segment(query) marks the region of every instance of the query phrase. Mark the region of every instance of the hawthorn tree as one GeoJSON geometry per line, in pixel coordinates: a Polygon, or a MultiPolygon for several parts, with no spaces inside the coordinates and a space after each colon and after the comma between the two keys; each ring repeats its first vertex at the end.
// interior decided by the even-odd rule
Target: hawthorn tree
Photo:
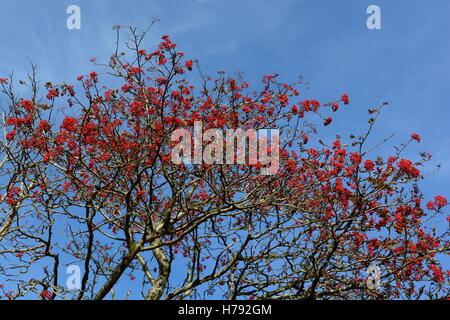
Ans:
{"type": "Polygon", "coordinates": [[[328,103],[303,98],[300,93],[301,81],[291,84],[280,82],[277,75],[265,76],[259,88],[252,89],[242,76],[232,77],[222,72],[213,78],[192,72],[197,63],[185,57],[167,35],[155,49],[142,48],[146,33],[128,27],[127,40],[121,40],[121,27],[116,27],[117,39],[115,51],[107,64],[94,63],[99,71],[79,76],[75,85],[45,83],[44,96],[33,65],[28,79],[15,84],[12,76],[1,79],[4,132],[1,145],[0,294],[3,298],[74,299],[134,298],[159,299],[223,298],[230,299],[441,299],[449,297],[449,272],[442,268],[450,249],[448,220],[441,210],[448,204],[444,196],[426,199],[417,185],[423,177],[419,169],[432,156],[424,152],[415,160],[406,159],[403,154],[409,143],[420,142],[420,136],[414,133],[388,157],[377,156],[377,152],[387,141],[370,146],[368,138],[385,103],[371,110],[368,131],[327,142],[318,139],[320,127],[332,124],[332,113],[350,104],[346,94],[328,103]],[[191,129],[195,121],[202,121],[205,128],[277,128],[281,135],[279,171],[272,175],[260,175],[261,164],[173,164],[171,134],[178,128],[191,129]],[[81,267],[80,287],[74,289],[66,286],[68,264],[81,267]],[[381,273],[378,289],[367,285],[367,268],[374,264],[379,266],[381,273]],[[16,94],[15,85],[25,86],[27,94],[16,94]],[[196,74],[201,76],[195,87],[190,80],[196,74]]]}

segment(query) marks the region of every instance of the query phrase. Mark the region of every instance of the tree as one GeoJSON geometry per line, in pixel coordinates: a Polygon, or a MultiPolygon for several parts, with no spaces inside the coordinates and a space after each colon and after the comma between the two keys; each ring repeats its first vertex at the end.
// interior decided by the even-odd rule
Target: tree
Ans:
{"type": "Polygon", "coordinates": [[[369,147],[368,138],[385,103],[371,110],[368,131],[360,136],[338,137],[329,143],[318,139],[320,127],[332,124],[332,113],[350,104],[347,93],[328,103],[302,99],[299,91],[303,81],[290,84],[279,82],[277,75],[265,76],[260,89],[251,89],[241,76],[231,77],[222,72],[215,78],[200,75],[198,89],[189,80],[196,62],[185,58],[167,35],[153,52],[141,47],[146,33],[128,28],[129,40],[121,42],[121,27],[117,27],[117,48],[107,64],[93,63],[103,72],[79,76],[77,85],[45,83],[46,96],[41,98],[34,65],[28,80],[21,82],[29,91],[27,97],[16,95],[12,76],[0,79],[3,95],[9,101],[3,122],[5,130],[1,146],[0,291],[7,298],[73,299],[136,298],[138,294],[147,299],[225,298],[230,299],[382,299],[445,298],[449,296],[449,273],[441,266],[449,250],[449,228],[442,210],[448,203],[443,196],[435,196],[424,207],[425,197],[417,185],[423,177],[419,168],[432,156],[424,152],[414,162],[403,157],[404,150],[410,143],[421,142],[416,132],[388,158],[373,155],[387,140],[369,147]],[[281,139],[279,169],[275,174],[260,175],[263,164],[175,164],[170,156],[175,143],[171,138],[174,131],[181,128],[191,130],[196,121],[202,121],[204,128],[279,129],[281,139]],[[81,265],[80,289],[68,289],[65,284],[65,265],[81,265]],[[367,268],[376,264],[380,269],[379,287],[367,286],[367,268]]]}

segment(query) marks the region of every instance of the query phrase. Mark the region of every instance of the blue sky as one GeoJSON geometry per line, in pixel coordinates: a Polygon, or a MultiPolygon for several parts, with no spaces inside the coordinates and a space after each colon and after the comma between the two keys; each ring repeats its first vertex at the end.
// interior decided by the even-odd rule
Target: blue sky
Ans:
{"type": "Polygon", "coordinates": [[[19,79],[27,70],[29,57],[39,68],[39,77],[44,81],[73,81],[77,75],[92,70],[89,59],[95,57],[105,61],[113,50],[114,33],[111,27],[116,24],[131,25],[144,28],[149,25],[153,17],[161,18],[149,36],[149,43],[156,43],[162,34],[170,34],[179,47],[190,57],[199,60],[203,69],[211,75],[218,70],[225,70],[231,73],[242,71],[251,83],[258,83],[263,75],[277,71],[283,80],[294,80],[301,75],[310,85],[303,95],[327,101],[348,92],[352,102],[351,107],[340,113],[333,129],[342,130],[342,134],[352,131],[361,132],[367,124],[367,109],[387,100],[390,104],[376,132],[381,138],[395,133],[395,141],[404,141],[412,131],[420,132],[424,143],[409,150],[413,154],[423,150],[434,153],[434,163],[442,163],[441,173],[431,175],[424,185],[430,195],[437,192],[450,196],[450,188],[447,181],[450,176],[450,134],[448,130],[450,91],[447,87],[450,83],[450,2],[445,0],[388,0],[349,0],[343,1],[321,0],[286,0],[280,1],[258,0],[182,0],[154,1],[132,0],[60,1],[52,0],[11,2],[0,0],[0,74],[7,74],[13,69],[19,79]],[[367,8],[371,3],[381,7],[382,30],[370,30],[366,28],[367,8]],[[66,29],[66,7],[76,3],[81,9],[81,30],[66,29]]]}
{"type": "MultiPolygon", "coordinates": [[[[395,133],[394,142],[406,141],[412,131],[420,132],[423,142],[407,151],[411,157],[419,151],[428,151],[434,154],[433,164],[443,164],[440,173],[434,173],[431,165],[427,170],[430,174],[422,185],[427,196],[442,194],[450,198],[450,135],[449,131],[450,109],[450,0],[370,0],[296,0],[271,1],[267,0],[160,0],[97,0],[93,1],[71,0],[10,1],[0,0],[0,75],[4,76],[13,70],[19,79],[28,71],[28,58],[38,65],[40,80],[54,82],[75,81],[75,77],[92,69],[89,59],[96,56],[99,61],[106,61],[114,47],[114,33],[111,26],[118,24],[147,28],[154,16],[161,19],[150,34],[149,43],[156,44],[161,35],[168,33],[189,58],[198,59],[205,72],[212,75],[220,69],[233,73],[242,71],[250,82],[258,84],[263,75],[276,72],[287,81],[294,81],[301,75],[309,84],[309,88],[302,91],[305,97],[327,101],[338,97],[346,91],[352,102],[337,117],[333,127],[323,133],[361,133],[367,125],[367,110],[385,101],[389,102],[375,133],[376,138],[383,138],[395,133]],[[371,3],[381,7],[382,30],[368,30],[366,26],[367,8],[371,3]],[[66,7],[73,3],[81,8],[81,30],[66,29],[66,7]]],[[[0,99],[0,107],[6,103],[0,99]]]]}

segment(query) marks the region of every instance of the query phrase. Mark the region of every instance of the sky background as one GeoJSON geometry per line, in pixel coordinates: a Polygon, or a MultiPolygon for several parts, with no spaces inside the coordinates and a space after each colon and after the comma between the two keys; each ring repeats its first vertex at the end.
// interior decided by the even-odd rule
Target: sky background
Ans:
{"type": "MultiPolygon", "coordinates": [[[[433,164],[442,164],[442,169],[436,174],[431,166],[426,168],[427,179],[421,186],[428,199],[436,194],[441,194],[450,198],[450,133],[449,129],[450,111],[450,0],[370,0],[296,0],[271,1],[267,0],[167,0],[161,1],[127,0],[65,1],[61,0],[19,1],[0,0],[0,76],[5,76],[13,70],[18,79],[23,78],[29,69],[28,58],[38,65],[38,77],[43,81],[74,83],[77,76],[95,70],[88,60],[95,56],[99,62],[106,61],[115,48],[113,25],[129,25],[144,28],[150,25],[153,17],[161,19],[149,34],[148,44],[157,45],[162,34],[168,34],[189,59],[198,59],[205,73],[212,75],[220,69],[230,73],[243,72],[250,83],[258,85],[264,75],[277,72],[284,81],[294,81],[301,75],[310,85],[302,93],[305,98],[315,98],[324,102],[337,98],[344,92],[350,95],[351,105],[342,109],[325,135],[338,132],[345,137],[350,133],[362,133],[367,126],[368,110],[387,100],[390,104],[383,114],[375,132],[375,140],[395,134],[394,140],[379,150],[380,154],[389,151],[392,144],[406,141],[413,130],[422,136],[422,143],[413,145],[406,154],[412,157],[420,151],[430,151],[434,156],[433,164]],[[81,8],[81,30],[69,30],[66,26],[66,8],[73,3],[81,8]],[[373,3],[381,8],[382,30],[368,30],[366,8],[373,3]]],[[[5,108],[4,98],[0,98],[0,107],[5,108]]]]}

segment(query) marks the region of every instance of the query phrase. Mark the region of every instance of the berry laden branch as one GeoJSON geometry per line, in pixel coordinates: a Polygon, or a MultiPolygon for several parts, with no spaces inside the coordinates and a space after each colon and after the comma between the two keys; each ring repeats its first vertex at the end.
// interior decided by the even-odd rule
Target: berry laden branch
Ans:
{"type": "MultiPolygon", "coordinates": [[[[423,195],[419,187],[424,163],[432,157],[424,152],[411,161],[403,154],[410,143],[420,143],[420,136],[414,133],[387,158],[376,154],[389,140],[378,141],[372,136],[378,116],[386,105],[370,110],[369,129],[361,135],[340,135],[328,142],[319,139],[320,130],[332,130],[333,116],[340,109],[351,113],[349,96],[345,93],[326,103],[304,97],[302,80],[291,84],[280,82],[278,75],[264,76],[262,83],[251,88],[241,75],[233,77],[221,72],[215,77],[203,76],[196,61],[186,58],[166,34],[159,45],[144,47],[146,32],[126,27],[127,41],[121,38],[125,28],[117,25],[117,49],[105,65],[93,60],[95,71],[82,75],[72,84],[38,83],[34,65],[28,79],[16,84],[12,76],[0,79],[4,116],[1,149],[0,274],[0,294],[1,298],[74,299],[135,298],[156,299],[186,299],[211,297],[229,299],[412,299],[419,298],[442,299],[449,297],[449,272],[444,269],[443,262],[449,251],[448,219],[443,211],[448,202],[444,196],[423,195]],[[173,133],[180,128],[192,132],[199,121],[204,129],[279,130],[279,163],[275,172],[260,174],[267,164],[261,161],[261,154],[272,155],[276,150],[258,142],[257,160],[235,163],[172,161],[174,146],[173,133]],[[64,266],[80,266],[80,287],[67,287],[64,266]],[[381,268],[380,285],[374,289],[366,284],[366,269],[374,263],[381,268]]],[[[204,134],[199,146],[205,153],[211,143],[204,134]]],[[[224,145],[215,144],[214,156],[227,151],[224,145]]]]}

